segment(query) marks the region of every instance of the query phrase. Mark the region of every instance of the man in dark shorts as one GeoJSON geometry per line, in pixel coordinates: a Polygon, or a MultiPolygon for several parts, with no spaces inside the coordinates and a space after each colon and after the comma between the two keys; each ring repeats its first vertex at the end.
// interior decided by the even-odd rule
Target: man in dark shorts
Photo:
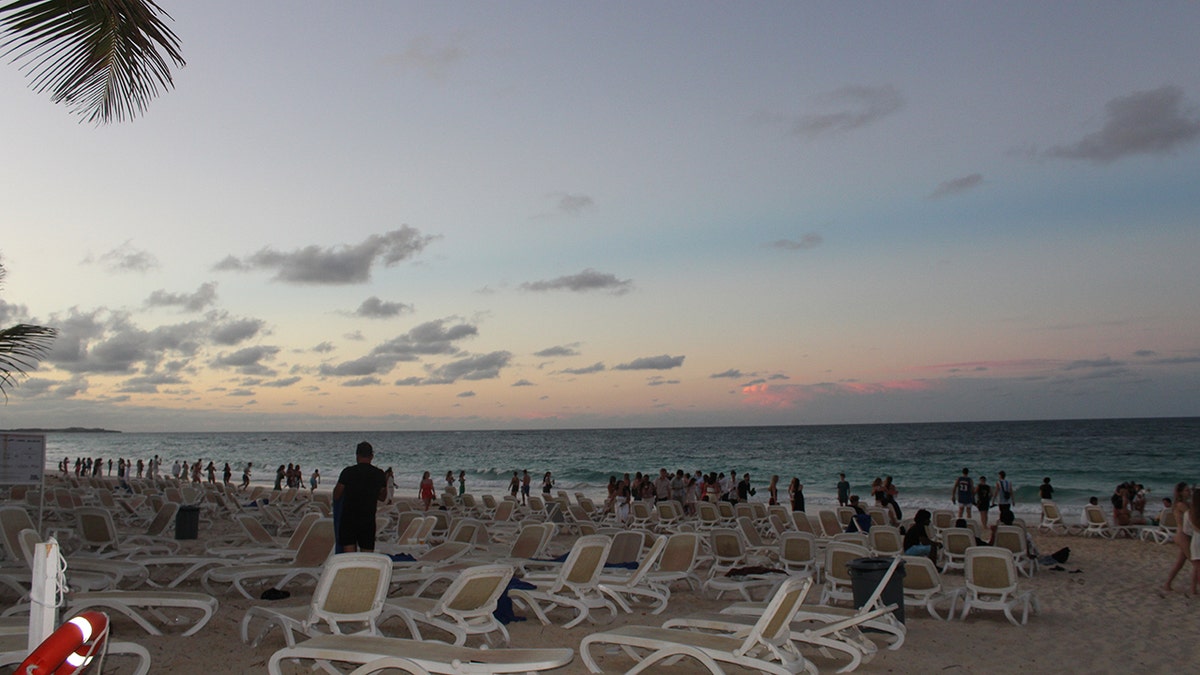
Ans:
{"type": "Polygon", "coordinates": [[[365,441],[358,444],[356,451],[356,464],[343,469],[333,490],[332,498],[334,502],[342,501],[340,524],[337,535],[338,543],[344,552],[373,552],[375,547],[375,524],[376,504],[386,500],[386,480],[384,472],[371,464],[373,457],[373,447],[365,441]]]}

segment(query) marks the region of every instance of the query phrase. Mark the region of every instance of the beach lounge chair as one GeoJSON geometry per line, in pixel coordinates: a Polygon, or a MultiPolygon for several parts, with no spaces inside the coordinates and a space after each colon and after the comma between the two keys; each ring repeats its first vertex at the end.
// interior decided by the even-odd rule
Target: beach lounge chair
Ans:
{"type": "Polygon", "coordinates": [[[716,528],[709,533],[710,550],[713,560],[709,579],[704,582],[703,587],[706,591],[713,592],[718,599],[727,592],[737,592],[746,600],[753,600],[752,594],[756,589],[768,592],[776,586],[782,575],[774,574],[729,574],[737,568],[756,566],[764,566],[771,561],[752,556],[747,550],[741,532],[726,528],[716,528]]]}
{"type": "Polygon", "coordinates": [[[940,572],[945,573],[951,569],[964,569],[965,567],[967,549],[976,545],[976,538],[973,532],[966,528],[951,527],[941,531],[942,546],[941,553],[943,564],[940,572]]]}
{"type": "Polygon", "coordinates": [[[1063,520],[1062,515],[1057,504],[1050,500],[1042,500],[1042,516],[1038,527],[1039,531],[1048,532],[1052,534],[1070,534],[1073,530],[1077,533],[1078,527],[1068,526],[1063,520]]]}
{"type": "Polygon", "coordinates": [[[1004,548],[992,546],[978,546],[967,549],[965,574],[966,578],[965,597],[961,616],[964,620],[972,609],[1003,611],[1006,618],[1015,625],[1025,625],[1030,609],[1038,610],[1036,599],[1030,591],[1021,592],[1018,588],[1018,572],[1011,552],[1004,548]],[[1019,607],[1023,610],[1020,622],[1013,616],[1013,609],[1019,607]]]}
{"type": "MultiPolygon", "coordinates": [[[[882,600],[882,594],[901,562],[895,558],[872,593],[861,608],[856,609],[822,606],[801,605],[793,617],[790,627],[790,639],[799,645],[814,645],[827,657],[833,650],[847,656],[851,661],[838,672],[848,672],[856,669],[860,664],[871,660],[877,651],[874,641],[862,633],[864,629],[887,635],[892,639],[888,649],[898,650],[906,638],[906,626],[894,615],[898,605],[886,605],[882,600]]],[[[764,610],[764,603],[733,603],[723,609],[719,618],[706,617],[698,619],[690,617],[683,620],[697,627],[704,627],[703,622],[731,621],[735,619],[745,625],[764,610]]]]}
{"type": "Polygon", "coordinates": [[[537,586],[535,590],[514,589],[509,592],[509,596],[516,604],[529,608],[544,626],[551,622],[546,613],[558,606],[572,608],[576,615],[562,627],[570,629],[586,620],[591,620],[591,609],[606,608],[615,616],[616,608],[598,588],[600,576],[611,545],[611,539],[603,535],[592,535],[578,538],[558,573],[554,575],[542,574],[527,574],[524,580],[537,586]]]}
{"type": "Polygon", "coordinates": [[[996,529],[994,545],[1000,547],[1005,548],[1012,552],[1017,569],[1027,577],[1032,577],[1037,568],[1037,560],[1029,554],[1025,529],[1015,526],[998,525],[996,529]]]}
{"type": "Polygon", "coordinates": [[[818,570],[818,551],[816,539],[810,532],[793,532],[785,532],[780,538],[778,563],[790,574],[809,574],[815,577],[818,570]]]}
{"type": "Polygon", "coordinates": [[[333,556],[324,567],[309,604],[301,606],[281,607],[259,605],[248,608],[241,622],[241,641],[257,646],[274,625],[281,626],[287,646],[295,646],[295,632],[310,637],[323,633],[322,624],[333,634],[342,634],[342,624],[352,623],[361,625],[360,634],[379,635],[377,624],[384,605],[391,575],[392,561],[385,555],[374,553],[346,553],[333,556]],[[265,620],[265,624],[251,643],[249,636],[250,624],[257,618],[265,620]]]}
{"type": "Polygon", "coordinates": [[[819,522],[815,524],[805,511],[792,511],[790,517],[793,525],[797,531],[811,533],[817,538],[823,538],[824,534],[819,522]]]}
{"type": "Polygon", "coordinates": [[[66,606],[69,612],[75,613],[88,609],[101,608],[123,614],[152,636],[162,636],[163,632],[149,619],[153,618],[165,626],[189,625],[181,636],[192,636],[206,625],[218,609],[218,600],[209,594],[177,591],[135,590],[124,590],[75,593],[67,596],[66,606]],[[193,619],[178,610],[197,610],[201,615],[193,619]],[[171,610],[172,616],[167,616],[166,610],[171,610]]]}
{"type": "Polygon", "coordinates": [[[944,586],[937,568],[929,558],[921,556],[903,556],[905,567],[905,575],[903,581],[904,595],[906,599],[924,607],[933,618],[948,620],[954,616],[957,600],[963,594],[963,589],[949,589],[944,586]],[[948,599],[950,603],[946,616],[942,616],[937,612],[936,605],[948,599]]]}
{"type": "Polygon", "coordinates": [[[697,525],[697,529],[703,531],[709,531],[715,528],[722,527],[721,517],[718,509],[715,504],[705,501],[696,502],[698,520],[697,525]]]}
{"type": "Polygon", "coordinates": [[[679,581],[685,581],[692,590],[698,590],[702,584],[696,569],[699,564],[699,552],[702,540],[700,533],[690,532],[678,532],[668,536],[667,543],[659,559],[657,567],[648,574],[650,582],[668,587],[679,581]]]}
{"type": "Polygon", "coordinates": [[[875,524],[868,533],[868,547],[874,556],[892,557],[903,553],[903,536],[898,528],[893,526],[875,524]]]}
{"type": "Polygon", "coordinates": [[[824,583],[820,600],[820,604],[825,605],[841,600],[853,602],[852,582],[847,566],[854,559],[869,557],[870,553],[866,547],[848,542],[832,541],[826,546],[824,564],[824,583]]]}
{"type": "Polygon", "coordinates": [[[838,534],[845,531],[846,526],[842,524],[837,514],[833,511],[825,510],[818,511],[818,517],[825,537],[832,538],[838,534]]]}
{"type": "Polygon", "coordinates": [[[275,652],[267,662],[268,675],[283,675],[280,662],[290,659],[308,659],[323,662],[366,664],[385,658],[403,659],[416,665],[428,673],[442,675],[498,675],[508,673],[524,673],[551,670],[570,664],[575,652],[566,648],[528,649],[481,649],[404,639],[383,637],[334,635],[322,635],[275,652]]]}
{"type": "Polygon", "coordinates": [[[1173,540],[1176,534],[1177,524],[1176,513],[1170,509],[1163,509],[1159,514],[1157,525],[1142,528],[1139,533],[1139,539],[1146,540],[1152,539],[1161,545],[1173,540]]]}
{"type": "Polygon", "coordinates": [[[606,572],[602,573],[598,587],[601,592],[611,597],[617,606],[627,613],[634,612],[630,603],[639,600],[649,600],[652,604],[651,614],[659,614],[666,608],[670,595],[669,585],[653,579],[650,575],[666,546],[668,539],[667,535],[657,535],[650,547],[637,561],[637,567],[628,573],[606,572]]]}
{"type": "Polygon", "coordinates": [[[215,595],[212,583],[228,584],[249,600],[255,598],[245,587],[246,582],[278,580],[272,586],[279,589],[294,579],[306,577],[316,580],[320,575],[326,560],[333,552],[334,542],[333,520],[322,518],[313,523],[292,560],[284,562],[226,566],[209,569],[204,573],[201,582],[206,591],[215,595]]]}
{"type": "Polygon", "coordinates": [[[1083,532],[1084,536],[1096,536],[1111,539],[1121,536],[1133,537],[1134,528],[1127,526],[1111,525],[1100,506],[1089,504],[1084,507],[1083,513],[1086,525],[1083,532]]]}
{"type": "Polygon", "coordinates": [[[791,674],[803,671],[816,675],[817,669],[796,648],[789,636],[789,624],[802,603],[811,583],[811,579],[789,578],[782,583],[756,621],[747,630],[740,627],[735,631],[723,634],[706,633],[682,628],[631,625],[589,635],[583,638],[579,653],[591,673],[605,672],[591,654],[591,647],[611,645],[618,647],[638,663],[629,673],[651,671],[659,663],[667,664],[686,656],[712,673],[724,673],[719,664],[723,663],[768,673],[791,674]]]}
{"type": "Polygon", "coordinates": [[[484,565],[463,569],[439,598],[411,597],[394,598],[386,601],[379,621],[380,625],[393,616],[402,618],[414,640],[428,639],[420,631],[419,624],[428,625],[449,633],[453,639],[453,644],[463,646],[471,635],[482,635],[488,646],[506,645],[510,642],[507,630],[494,616],[498,599],[505,591],[514,571],[510,565],[484,565]]]}

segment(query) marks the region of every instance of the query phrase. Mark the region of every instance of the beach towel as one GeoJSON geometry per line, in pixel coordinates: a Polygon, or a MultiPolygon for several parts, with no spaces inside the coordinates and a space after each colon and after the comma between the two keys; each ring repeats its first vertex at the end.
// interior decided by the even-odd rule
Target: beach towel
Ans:
{"type": "Polygon", "coordinates": [[[512,589],[525,590],[535,590],[536,586],[520,579],[513,577],[509,582],[504,592],[497,600],[497,606],[493,613],[494,617],[503,624],[508,624],[512,622],[526,621],[526,617],[519,616],[514,613],[512,601],[507,592],[512,589]]]}

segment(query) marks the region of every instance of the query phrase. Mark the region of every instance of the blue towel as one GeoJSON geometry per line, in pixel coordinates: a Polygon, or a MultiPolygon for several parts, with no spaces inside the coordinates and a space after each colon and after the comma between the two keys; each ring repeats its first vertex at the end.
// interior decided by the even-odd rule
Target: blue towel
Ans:
{"type": "Polygon", "coordinates": [[[509,582],[504,592],[497,600],[497,607],[493,614],[495,618],[503,624],[507,624],[514,622],[525,621],[526,617],[518,616],[514,613],[512,600],[508,595],[508,591],[513,589],[528,590],[535,590],[537,586],[516,578],[512,578],[509,582]]]}
{"type": "Polygon", "coordinates": [[[397,554],[393,554],[389,556],[393,562],[415,562],[416,558],[408,554],[399,553],[397,554]]]}

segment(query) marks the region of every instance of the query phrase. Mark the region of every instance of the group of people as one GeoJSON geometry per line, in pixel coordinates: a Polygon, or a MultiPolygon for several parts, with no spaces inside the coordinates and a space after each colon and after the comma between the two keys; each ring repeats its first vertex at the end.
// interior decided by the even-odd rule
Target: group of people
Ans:
{"type": "MultiPolygon", "coordinates": [[[[1148,523],[1145,513],[1147,498],[1147,492],[1142,484],[1131,481],[1126,481],[1116,486],[1110,500],[1112,507],[1113,521],[1119,526],[1134,525],[1143,525],[1148,523]]],[[[1164,498],[1164,507],[1169,507],[1169,503],[1164,498]]]]}
{"type": "MultiPolygon", "coordinates": [[[[986,528],[988,524],[990,509],[994,506],[998,507],[1001,518],[1012,518],[1012,510],[1016,503],[1015,496],[1016,490],[1011,481],[1007,479],[1006,471],[999,471],[994,485],[988,483],[986,476],[980,475],[977,481],[971,478],[969,468],[963,468],[961,475],[956,478],[952,486],[951,499],[957,506],[957,518],[971,517],[973,507],[978,509],[981,524],[986,528]]],[[[1039,491],[1042,499],[1052,499],[1053,488],[1050,484],[1050,477],[1045,477],[1039,491]]]]}
{"type": "MultiPolygon", "coordinates": [[[[304,474],[300,464],[280,464],[276,471],[273,489],[277,491],[284,489],[298,489],[303,486],[304,474]]],[[[315,492],[321,481],[319,469],[314,469],[309,478],[309,490],[315,492]]],[[[230,470],[229,463],[225,464],[225,483],[229,484],[230,470]]],[[[244,483],[248,484],[249,468],[249,463],[243,477],[244,483]]]]}

